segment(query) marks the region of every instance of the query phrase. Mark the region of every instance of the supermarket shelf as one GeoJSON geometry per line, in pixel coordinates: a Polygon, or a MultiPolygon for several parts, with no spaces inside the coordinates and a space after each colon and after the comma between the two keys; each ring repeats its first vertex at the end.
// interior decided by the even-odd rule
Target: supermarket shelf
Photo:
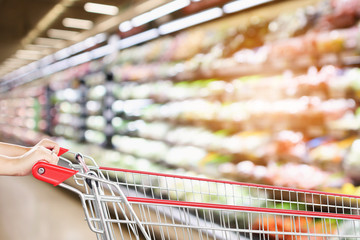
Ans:
{"type": "MultiPolygon", "coordinates": [[[[280,131],[284,129],[281,127],[277,128],[273,125],[264,126],[253,124],[253,126],[249,125],[246,121],[227,120],[205,119],[180,119],[158,118],[151,119],[140,116],[125,116],[122,114],[117,114],[117,116],[127,121],[131,121],[142,120],[148,123],[163,122],[164,121],[177,126],[190,126],[203,127],[207,129],[211,130],[215,132],[225,129],[230,129],[234,133],[242,131],[249,131],[253,130],[266,131],[275,133],[280,131]]],[[[286,128],[297,132],[301,132],[313,138],[323,136],[322,132],[328,132],[333,129],[329,129],[323,122],[313,122],[312,125],[304,126],[305,122],[311,122],[309,118],[305,121],[299,117],[298,121],[294,121],[290,122],[293,126],[289,126],[286,128]],[[314,131],[315,127],[317,131],[314,131]]],[[[357,130],[351,130],[344,129],[348,134],[352,134],[357,132],[357,130]]],[[[264,118],[262,115],[257,118],[260,120],[264,118]]],[[[118,132],[121,134],[128,134],[125,132],[118,132]]]]}
{"type": "MultiPolygon", "coordinates": [[[[256,163],[260,161],[266,166],[266,159],[246,155],[239,151],[229,152],[193,144],[148,137],[132,131],[122,130],[112,132],[110,119],[115,116],[127,121],[143,120],[147,123],[165,121],[178,127],[189,126],[201,126],[212,132],[228,129],[231,135],[246,130],[266,130],[274,137],[278,132],[288,130],[302,133],[305,140],[301,140],[306,147],[309,139],[320,137],[331,137],[340,142],[343,138],[357,135],[358,128],[348,129],[344,126],[334,129],[328,126],[326,115],[331,115],[331,109],[339,104],[335,100],[350,99],[353,103],[350,107],[338,110],[338,115],[348,113],[355,119],[359,105],[359,91],[357,80],[347,85],[342,82],[342,77],[356,79],[359,75],[344,75],[344,67],[359,67],[360,61],[357,51],[359,28],[353,24],[344,26],[335,24],[321,28],[317,25],[313,29],[306,25],[297,32],[290,32],[284,41],[280,24],[278,34],[267,31],[269,22],[257,19],[257,24],[250,23],[249,29],[266,33],[247,35],[247,29],[227,29],[223,32],[226,26],[212,25],[219,36],[210,35],[211,41],[205,49],[200,40],[192,46],[190,39],[204,39],[204,31],[197,35],[192,32],[180,34],[166,39],[158,39],[144,45],[120,51],[117,57],[109,65],[102,61],[94,62],[97,68],[91,69],[90,64],[71,69],[55,75],[52,82],[62,82],[52,90],[65,89],[65,92],[75,87],[76,101],[59,97],[56,103],[76,104],[80,106],[83,120],[93,116],[101,116],[106,123],[106,128],[98,130],[94,125],[76,126],[75,121],[71,121],[58,127],[67,125],[73,134],[64,135],[73,138],[80,130],[82,135],[86,130],[95,130],[100,135],[98,143],[105,139],[108,146],[112,136],[117,134],[165,143],[168,147],[199,147],[206,151],[234,157],[234,162],[249,159],[256,163]],[[133,95],[117,96],[111,87],[140,86],[167,81],[175,88],[180,81],[189,85],[201,79],[214,80],[217,77],[225,85],[205,97],[188,97],[183,100],[205,99],[212,103],[219,102],[220,107],[209,117],[201,111],[201,107],[189,112],[181,112],[173,118],[171,114],[160,115],[160,111],[150,117],[138,114],[136,108],[133,114],[117,113],[111,107],[113,102],[120,98],[125,101],[147,101],[167,107],[167,111],[179,109],[179,104],[171,110],[167,103],[177,103],[183,101],[172,97],[170,91],[165,93],[163,98],[150,94],[145,98],[137,98],[133,95]],[[252,95],[240,91],[234,94],[234,89],[248,86],[236,85],[236,81],[243,81],[238,77],[251,75],[262,73],[260,85],[264,91],[275,89],[278,96],[274,100],[316,97],[315,101],[305,104],[304,111],[296,111],[291,107],[284,110],[272,109],[270,104],[265,107],[266,114],[249,111],[244,110],[244,114],[254,114],[249,118],[235,117],[240,108],[224,108],[235,102],[260,99],[267,103],[268,99],[259,97],[262,93],[256,86],[250,91],[252,95]],[[274,75],[290,82],[292,93],[287,93],[286,84],[274,87],[270,83],[263,88],[262,83],[270,80],[265,77],[274,75]],[[91,113],[84,111],[87,100],[101,105],[101,110],[91,113]],[[245,37],[246,43],[235,46],[228,44],[239,36],[245,37]],[[325,106],[321,106],[322,112],[317,109],[314,103],[325,100],[330,100],[325,106]],[[223,45],[223,54],[218,52],[217,45],[223,45]],[[182,54],[182,48],[189,50],[189,54],[182,54]],[[175,46],[170,52],[165,46],[175,46]],[[234,30],[236,35],[231,35],[229,30],[234,30]],[[107,94],[112,95],[109,103],[107,94]],[[329,64],[334,66],[320,68],[329,64]],[[296,77],[305,78],[303,82],[296,77]],[[222,115],[217,112],[224,110],[222,115]],[[330,86],[331,79],[334,84],[330,86]],[[180,40],[185,41],[176,44],[180,40]]],[[[308,162],[309,150],[299,157],[286,156],[288,152],[272,155],[271,161],[288,162],[302,161],[314,166],[324,167],[319,163],[308,162]]],[[[188,170],[194,170],[193,167],[167,164],[162,156],[148,161],[171,168],[183,167],[188,170]]],[[[347,146],[336,154],[336,158],[344,158],[351,144],[343,144],[347,146]]],[[[295,5],[294,1],[281,1],[282,11],[288,12],[287,5],[295,5]]],[[[321,8],[315,17],[323,21],[328,18],[321,8]]],[[[286,139],[279,148],[291,148],[292,140],[286,139]]],[[[140,158],[145,157],[140,154],[130,153],[123,149],[124,153],[140,158]]],[[[272,10],[270,15],[275,14],[276,4],[269,6],[272,10]]],[[[21,100],[22,93],[20,90],[15,96],[21,100]]],[[[272,24],[280,20],[275,15],[272,24]]],[[[287,30],[286,26],[291,25],[286,23],[283,27],[287,30]]],[[[246,108],[253,108],[250,103],[246,108]]],[[[352,68],[353,72],[360,69],[352,68]]],[[[278,109],[283,109],[281,103],[278,109]]],[[[314,3],[309,0],[307,4],[314,3]]],[[[191,103],[187,108],[192,108],[191,103]]],[[[200,170],[194,169],[200,174],[200,170]]]]}

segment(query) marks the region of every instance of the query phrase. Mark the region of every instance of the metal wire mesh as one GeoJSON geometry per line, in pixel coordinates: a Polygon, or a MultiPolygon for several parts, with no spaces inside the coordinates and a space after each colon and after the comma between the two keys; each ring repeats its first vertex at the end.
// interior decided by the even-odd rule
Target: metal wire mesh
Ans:
{"type": "Polygon", "coordinates": [[[344,195],[260,185],[162,174],[118,169],[91,167],[92,177],[90,182],[88,175],[84,174],[81,166],[72,165],[81,172],[75,175],[74,179],[78,187],[82,189],[85,204],[84,208],[88,215],[88,221],[99,230],[98,239],[193,239],[205,240],[210,239],[285,239],[322,239],[360,239],[359,197],[344,195]],[[140,231],[143,227],[145,235],[140,231]]]}
{"type": "Polygon", "coordinates": [[[118,183],[122,188],[126,196],[131,197],[144,197],[156,199],[176,200],[181,201],[205,203],[213,203],[229,205],[259,207],[298,210],[329,213],[330,212],[341,214],[359,215],[359,211],[360,197],[346,195],[325,193],[325,192],[303,190],[262,185],[207,179],[144,172],[125,170],[111,170],[103,169],[101,171],[105,178],[118,183]]]}

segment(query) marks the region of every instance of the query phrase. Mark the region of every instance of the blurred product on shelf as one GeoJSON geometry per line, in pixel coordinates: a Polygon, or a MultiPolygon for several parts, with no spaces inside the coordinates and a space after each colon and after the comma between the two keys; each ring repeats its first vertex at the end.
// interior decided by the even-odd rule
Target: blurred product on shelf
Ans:
{"type": "Polygon", "coordinates": [[[359,152],[359,148],[360,140],[358,139],[356,139],[352,144],[350,149],[347,155],[345,156],[344,161],[344,168],[346,175],[353,179],[354,183],[358,185],[360,184],[360,178],[358,172],[360,164],[359,152]]]}
{"type": "MultiPolygon", "coordinates": [[[[255,219],[252,225],[254,229],[264,230],[274,232],[271,234],[259,234],[260,236],[264,236],[268,239],[273,240],[277,239],[286,240],[291,240],[295,236],[291,235],[284,234],[280,237],[275,233],[280,231],[283,232],[294,232],[312,234],[332,234],[336,233],[337,226],[335,221],[325,221],[325,225],[323,221],[318,221],[304,217],[295,217],[287,216],[283,217],[270,215],[270,216],[266,218],[258,217],[258,219],[255,219]],[[265,226],[265,229],[261,228],[261,226],[265,226]]],[[[306,236],[300,236],[297,238],[303,240],[308,239],[315,239],[318,237],[306,236]]]]}

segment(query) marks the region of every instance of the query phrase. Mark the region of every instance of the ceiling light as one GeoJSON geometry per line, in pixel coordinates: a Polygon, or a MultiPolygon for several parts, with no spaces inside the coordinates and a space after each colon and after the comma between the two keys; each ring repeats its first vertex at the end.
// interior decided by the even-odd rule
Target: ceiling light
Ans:
{"type": "Polygon", "coordinates": [[[190,0],[175,0],[173,1],[168,3],[154,9],[150,11],[135,17],[131,20],[132,23],[135,27],[140,26],[147,23],[159,18],[176,11],[185,7],[189,5],[190,4],[190,0]]]}
{"type": "Polygon", "coordinates": [[[120,48],[123,49],[137,44],[151,40],[158,37],[159,35],[158,30],[156,29],[150,29],[150,30],[140,33],[124,39],[120,40],[119,45],[120,43],[120,48]]]}
{"type": "Polygon", "coordinates": [[[29,44],[25,46],[25,49],[28,50],[46,50],[52,47],[53,46],[47,45],[33,44],[29,44]]]}
{"type": "Polygon", "coordinates": [[[90,61],[92,59],[91,57],[91,53],[89,52],[86,52],[82,53],[78,55],[72,57],[68,59],[71,66],[74,66],[79,65],[86,62],[90,61]]]}
{"type": "MultiPolygon", "coordinates": [[[[54,68],[55,63],[53,64],[46,65],[45,67],[44,67],[40,69],[42,77],[43,76],[45,76],[50,75],[56,72],[55,67],[54,68]]],[[[60,62],[62,62],[61,60],[60,62]]]]}
{"type": "Polygon", "coordinates": [[[80,42],[73,45],[68,48],[71,52],[71,54],[75,54],[83,51],[87,49],[95,46],[100,43],[104,42],[106,40],[107,36],[105,33],[101,33],[91,37],[90,37],[80,42]]]}
{"type": "Polygon", "coordinates": [[[247,9],[261,4],[273,1],[274,0],[236,0],[238,1],[231,2],[223,6],[223,9],[225,13],[232,13],[247,9]]]}
{"type": "Polygon", "coordinates": [[[34,61],[36,62],[33,62],[27,65],[31,68],[34,69],[38,67],[39,66],[39,62],[38,61],[34,61]]]}
{"type": "Polygon", "coordinates": [[[72,40],[78,33],[79,32],[66,30],[54,29],[49,29],[47,33],[49,37],[54,38],[68,40],[72,40]]]}
{"type": "Polygon", "coordinates": [[[58,72],[66,69],[70,67],[69,63],[69,59],[65,59],[65,60],[60,61],[50,65],[52,73],[58,72]]]}
{"type": "Polygon", "coordinates": [[[53,61],[54,63],[54,57],[53,55],[49,55],[39,60],[40,66],[41,66],[43,67],[48,65],[52,63],[53,61]]]}
{"type": "Polygon", "coordinates": [[[112,46],[110,45],[107,45],[100,47],[93,50],[91,52],[92,59],[97,59],[105,56],[110,54],[115,51],[114,50],[112,46]]]}
{"type": "Polygon", "coordinates": [[[35,44],[51,46],[51,47],[55,47],[59,45],[65,44],[65,41],[63,40],[58,39],[44,38],[38,38],[35,40],[35,44]]]}
{"type": "Polygon", "coordinates": [[[164,24],[159,27],[159,31],[162,35],[170,33],[186,28],[205,22],[221,17],[223,14],[223,12],[221,8],[213,8],[199,13],[170,22],[164,24]]]}
{"type": "Polygon", "coordinates": [[[41,54],[37,51],[31,50],[18,50],[17,53],[19,54],[23,54],[36,55],[41,54]]]}
{"type": "Polygon", "coordinates": [[[119,11],[117,7],[115,6],[108,5],[102,4],[92,3],[88,2],[90,3],[86,3],[84,6],[85,11],[95,13],[109,15],[116,15],[118,12],[119,11]]]}
{"type": "Polygon", "coordinates": [[[19,59],[30,60],[35,60],[39,59],[42,55],[40,52],[31,50],[19,50],[15,53],[15,57],[19,59]]]}
{"type": "Polygon", "coordinates": [[[20,59],[29,60],[38,60],[39,58],[40,57],[36,55],[32,55],[18,54],[19,53],[15,54],[15,58],[16,57],[20,59]]]}
{"type": "Polygon", "coordinates": [[[84,42],[84,41],[77,43],[69,47],[70,51],[71,49],[72,54],[75,54],[83,51],[87,49],[87,47],[84,42]]]}
{"type": "Polygon", "coordinates": [[[133,27],[130,21],[124,21],[126,22],[122,22],[119,26],[119,30],[122,32],[126,32],[132,29],[133,27]]]}
{"type": "Polygon", "coordinates": [[[96,38],[95,39],[97,43],[101,43],[107,40],[107,34],[105,33],[100,33],[96,35],[92,38],[96,38]]]}
{"type": "Polygon", "coordinates": [[[80,19],[72,18],[64,18],[62,22],[65,27],[74,28],[83,29],[87,30],[92,28],[93,26],[93,22],[89,20],[80,19]]]}
{"type": "Polygon", "coordinates": [[[22,75],[29,72],[33,71],[33,70],[29,65],[25,65],[23,66],[16,71],[16,72],[18,75],[22,75]]]}
{"type": "Polygon", "coordinates": [[[71,50],[72,54],[74,54],[80,52],[81,52],[96,45],[97,43],[95,37],[91,37],[89,38],[88,38],[83,41],[77,43],[69,47],[71,50]]]}
{"type": "Polygon", "coordinates": [[[72,53],[70,49],[71,48],[65,48],[61,50],[60,50],[55,53],[54,54],[55,59],[57,60],[61,60],[66,58],[70,56],[72,53]]]}
{"type": "Polygon", "coordinates": [[[43,48],[41,47],[37,47],[37,45],[28,45],[24,47],[25,50],[34,51],[38,52],[39,54],[46,55],[51,54],[52,50],[47,47],[43,48]]]}
{"type": "Polygon", "coordinates": [[[88,48],[95,46],[97,43],[95,38],[91,37],[86,39],[83,41],[85,47],[88,48]]]}

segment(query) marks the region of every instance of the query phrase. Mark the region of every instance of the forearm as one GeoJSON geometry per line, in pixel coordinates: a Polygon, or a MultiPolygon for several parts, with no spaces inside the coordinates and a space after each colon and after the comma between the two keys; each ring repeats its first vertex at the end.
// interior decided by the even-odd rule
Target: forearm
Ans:
{"type": "Polygon", "coordinates": [[[0,142],[0,155],[10,157],[15,157],[20,156],[26,153],[30,148],[25,147],[17,145],[6,143],[0,142]]]}
{"type": "Polygon", "coordinates": [[[6,143],[0,143],[0,175],[5,175],[9,176],[13,175],[22,176],[30,174],[32,169],[33,165],[40,160],[45,160],[51,163],[56,165],[59,159],[57,155],[59,151],[59,147],[57,143],[47,139],[44,139],[34,146],[30,148],[25,147],[6,143]]]}

